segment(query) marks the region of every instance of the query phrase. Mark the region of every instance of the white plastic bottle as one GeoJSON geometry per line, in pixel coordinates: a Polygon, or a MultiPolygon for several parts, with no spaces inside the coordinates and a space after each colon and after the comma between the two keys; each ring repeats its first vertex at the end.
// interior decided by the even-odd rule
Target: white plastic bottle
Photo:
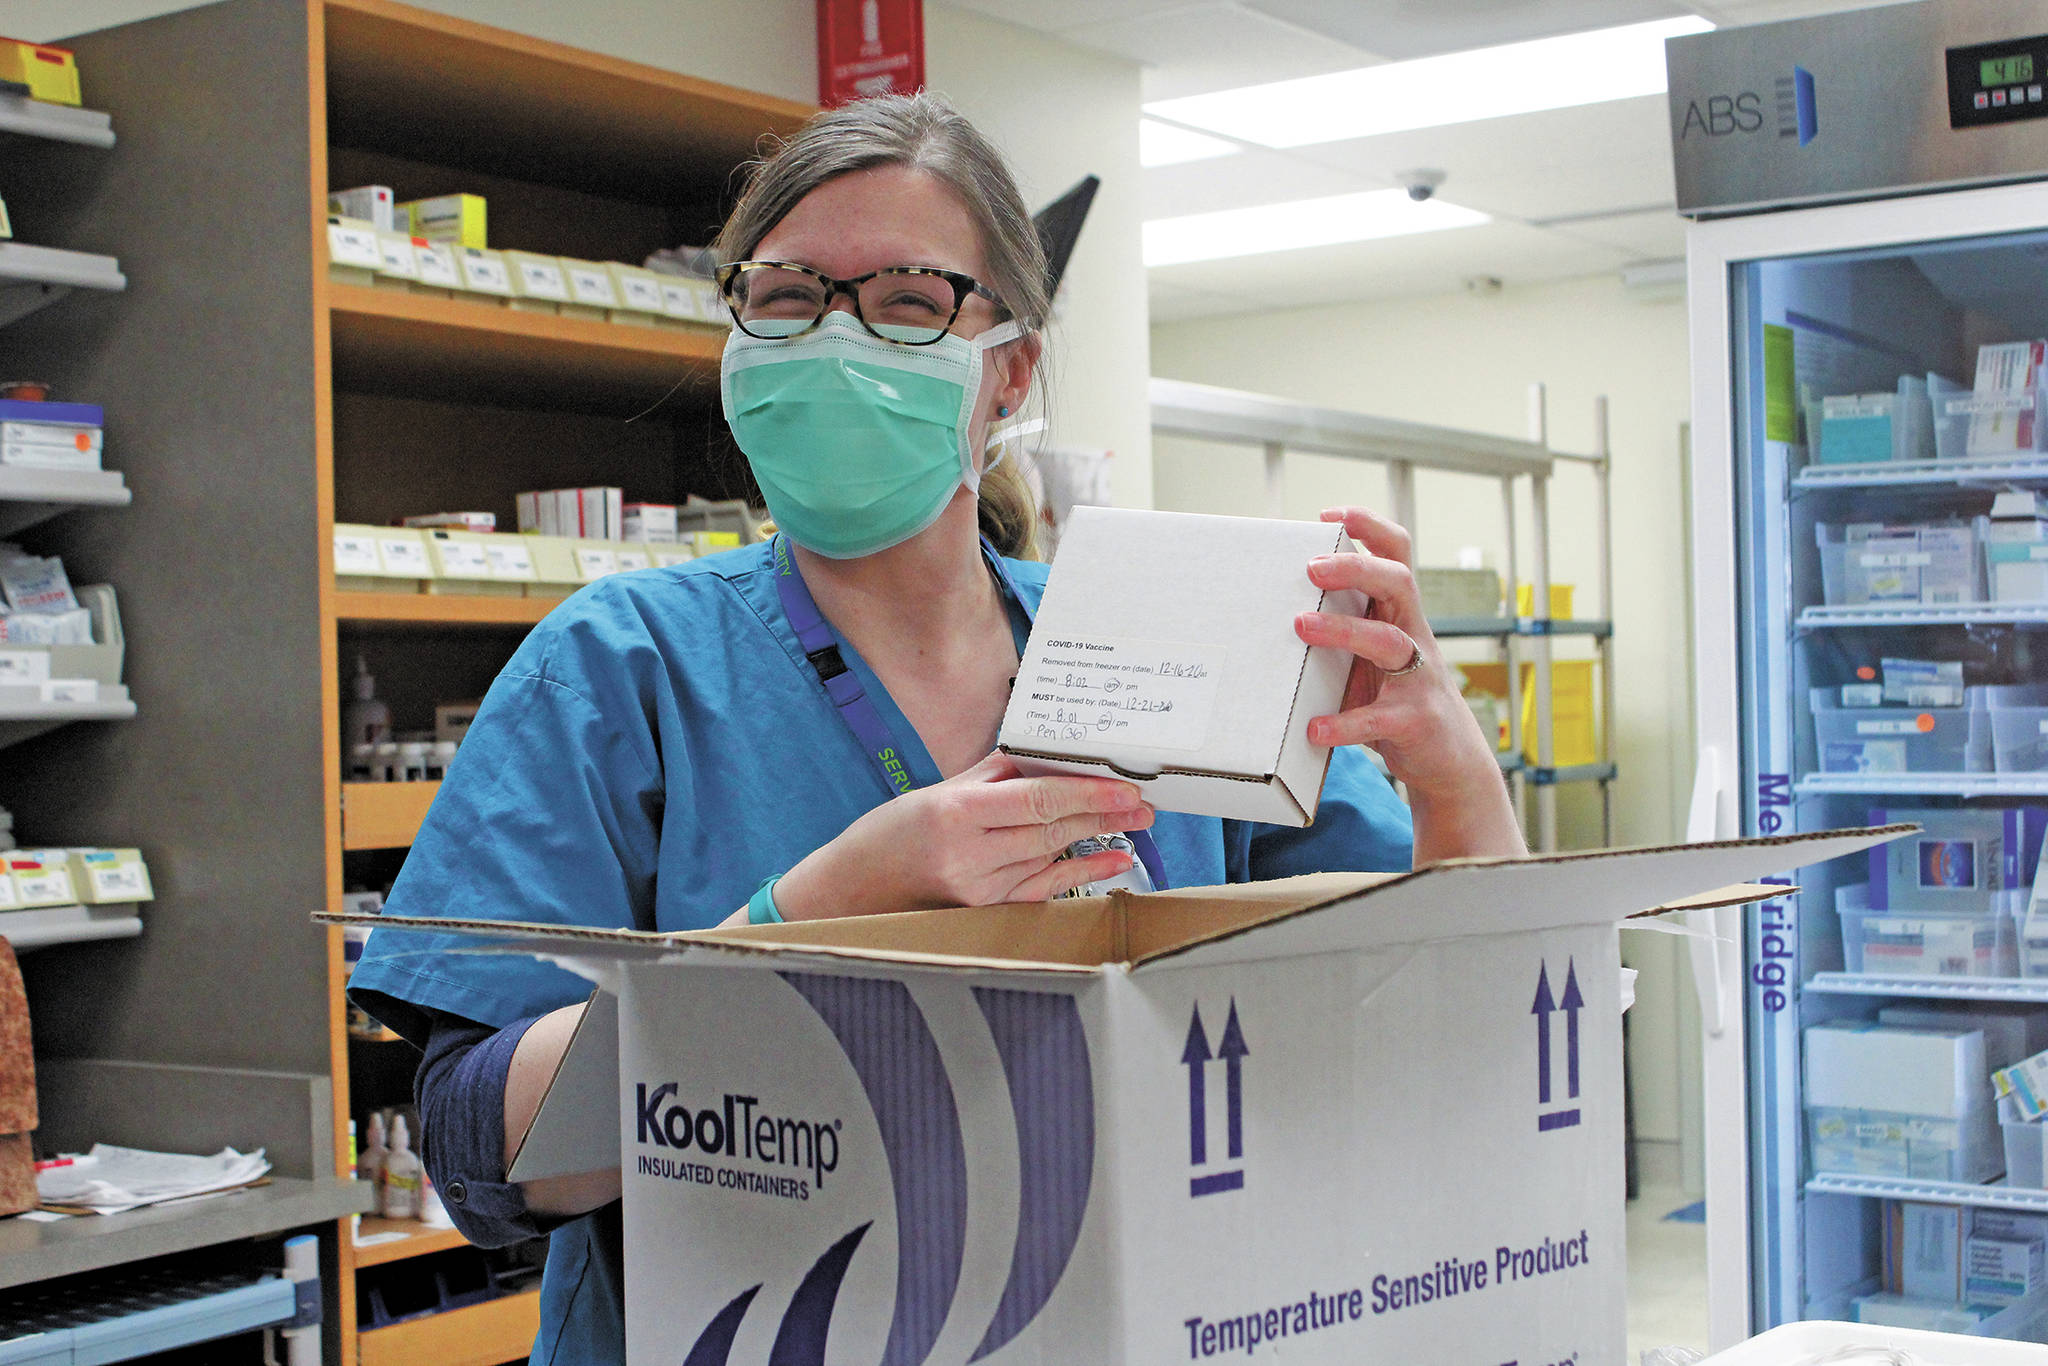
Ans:
{"type": "Polygon", "coordinates": [[[356,673],[351,681],[352,697],[342,708],[343,743],[346,751],[352,753],[354,745],[375,744],[388,738],[391,728],[389,707],[375,696],[375,678],[369,673],[365,659],[358,655],[356,673]]]}
{"type": "Polygon", "coordinates": [[[422,1165],[418,1157],[411,1151],[409,1133],[403,1114],[393,1118],[389,1151],[385,1161],[382,1202],[382,1214],[389,1219],[417,1219],[421,1212],[422,1165]]]}
{"type": "Polygon", "coordinates": [[[373,1207],[381,1211],[383,1203],[383,1188],[386,1162],[388,1157],[385,1126],[381,1112],[372,1112],[368,1119],[367,1140],[359,1153],[356,1164],[356,1178],[369,1182],[373,1188],[373,1207]]]}

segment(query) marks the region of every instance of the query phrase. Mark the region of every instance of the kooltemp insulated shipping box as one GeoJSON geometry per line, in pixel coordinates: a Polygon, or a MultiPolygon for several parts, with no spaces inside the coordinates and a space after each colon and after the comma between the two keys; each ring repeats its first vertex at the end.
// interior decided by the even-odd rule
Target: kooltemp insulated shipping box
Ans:
{"type": "Polygon", "coordinates": [[[1270,1356],[1301,1363],[1552,1362],[1622,1366],[1625,1340],[1623,1104],[1617,923],[1647,907],[1742,902],[1784,889],[1725,885],[1857,851],[1883,834],[1857,834],[1445,865],[1406,875],[1328,875],[1224,888],[665,935],[387,918],[385,925],[469,929],[580,971],[602,987],[512,1168],[514,1180],[622,1163],[628,1348],[631,1366],[757,1362],[1150,1363],[1270,1356]],[[592,1096],[616,1092],[619,1130],[592,1130],[592,1096]]]}

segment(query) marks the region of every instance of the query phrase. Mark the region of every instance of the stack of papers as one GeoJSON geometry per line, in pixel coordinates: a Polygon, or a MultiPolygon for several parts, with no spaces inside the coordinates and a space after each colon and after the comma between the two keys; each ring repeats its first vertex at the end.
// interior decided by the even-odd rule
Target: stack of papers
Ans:
{"type": "Polygon", "coordinates": [[[96,1143],[90,1152],[42,1167],[37,1175],[39,1201],[46,1207],[102,1214],[117,1214],[140,1207],[243,1188],[261,1180],[271,1168],[261,1149],[245,1155],[229,1147],[212,1156],[169,1154],[96,1143]]]}

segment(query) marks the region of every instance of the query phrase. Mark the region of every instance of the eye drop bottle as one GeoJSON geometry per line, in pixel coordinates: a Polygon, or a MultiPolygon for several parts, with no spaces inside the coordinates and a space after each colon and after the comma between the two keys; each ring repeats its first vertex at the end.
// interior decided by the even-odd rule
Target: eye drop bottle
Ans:
{"type": "Polygon", "coordinates": [[[408,1130],[404,1116],[400,1114],[393,1118],[389,1152],[385,1162],[382,1207],[383,1216],[390,1219],[418,1219],[421,1212],[421,1192],[422,1168],[420,1160],[411,1150],[408,1130]]]}

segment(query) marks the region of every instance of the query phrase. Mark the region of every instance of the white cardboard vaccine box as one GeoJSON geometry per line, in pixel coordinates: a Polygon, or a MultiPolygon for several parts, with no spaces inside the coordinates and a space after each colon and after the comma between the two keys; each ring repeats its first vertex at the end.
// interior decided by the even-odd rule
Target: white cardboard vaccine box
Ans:
{"type": "Polygon", "coordinates": [[[1118,776],[1137,782],[1158,809],[1305,827],[1314,820],[1330,751],[1308,742],[1307,725],[1314,716],[1338,712],[1355,656],[1330,647],[1309,648],[1295,632],[1296,615],[1309,609],[1363,616],[1367,600],[1353,590],[1325,593],[1307,577],[1310,558],[1352,548],[1338,524],[1087,507],[1079,507],[1065,529],[999,734],[999,745],[1025,772],[1118,776]]]}
{"type": "Polygon", "coordinates": [[[481,951],[532,953],[586,975],[600,986],[511,1169],[514,1181],[622,1164],[628,1361],[633,1366],[789,1361],[1057,1366],[1276,1358],[1298,1363],[1551,1362],[1623,1366],[1626,1332],[1619,922],[1645,910],[1783,896],[1785,888],[1727,885],[1844,855],[1911,827],[1738,843],[1444,864],[1405,875],[1330,874],[1240,886],[664,935],[384,917],[383,925],[472,931],[481,951]]]}

